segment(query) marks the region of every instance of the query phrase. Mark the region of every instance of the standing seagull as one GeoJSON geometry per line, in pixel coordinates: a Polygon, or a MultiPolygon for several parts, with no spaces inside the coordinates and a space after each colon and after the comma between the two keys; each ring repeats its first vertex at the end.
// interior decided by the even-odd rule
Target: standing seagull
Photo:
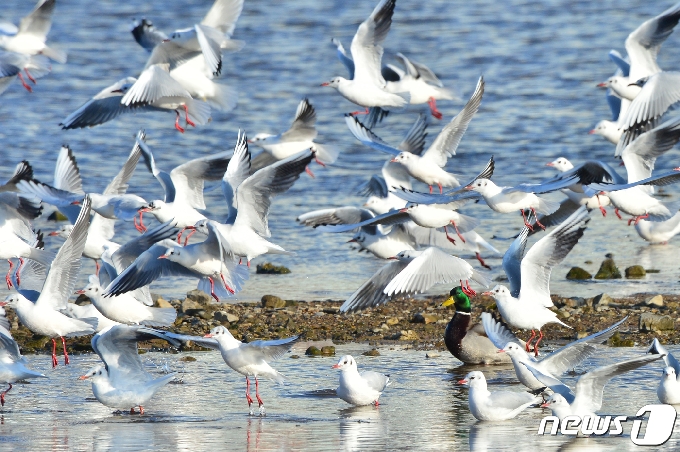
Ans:
{"type": "Polygon", "coordinates": [[[284,377],[269,365],[269,361],[278,359],[285,355],[292,347],[300,336],[295,336],[283,339],[266,341],[260,340],[244,343],[234,338],[230,331],[223,326],[217,326],[203,337],[189,336],[168,333],[168,336],[184,342],[191,341],[203,347],[219,350],[226,364],[234,370],[246,377],[246,398],[250,409],[253,401],[250,395],[250,382],[249,377],[255,377],[256,396],[259,406],[259,414],[265,414],[264,404],[259,395],[258,386],[258,376],[273,380],[280,384],[284,383],[284,377]]]}
{"type": "Polygon", "coordinates": [[[657,389],[657,394],[658,398],[661,403],[675,405],[680,404],[680,379],[677,378],[680,373],[680,364],[674,356],[655,338],[652,344],[648,350],[648,353],[662,355],[666,367],[662,370],[662,376],[657,389]]]}
{"type": "Polygon", "coordinates": [[[111,408],[130,410],[130,414],[135,414],[134,407],[139,407],[139,414],[144,414],[143,406],[162,387],[171,381],[177,373],[173,372],[155,379],[144,369],[144,365],[139,355],[137,342],[142,341],[160,339],[170,342],[174,346],[179,346],[179,342],[169,337],[163,332],[140,326],[115,325],[95,335],[91,341],[92,348],[100,357],[105,366],[98,365],[79,378],[81,380],[90,379],[92,383],[92,391],[99,402],[111,408]]]}
{"type": "Polygon", "coordinates": [[[468,384],[470,389],[468,394],[469,408],[473,416],[477,419],[483,421],[501,421],[515,418],[521,412],[532,404],[540,402],[541,398],[526,392],[499,391],[493,392],[488,391],[485,377],[483,373],[479,371],[471,371],[464,378],[458,381],[459,384],[468,384]]]}
{"type": "Polygon", "coordinates": [[[4,334],[0,327],[0,383],[9,385],[8,389],[0,393],[0,405],[4,407],[6,394],[12,389],[12,383],[17,381],[40,377],[45,377],[45,375],[29,369],[25,366],[26,362],[25,358],[21,355],[18,345],[11,337],[4,334]]]}
{"type": "Polygon", "coordinates": [[[351,355],[346,355],[341,357],[337,364],[333,365],[332,368],[340,370],[339,386],[336,390],[338,397],[348,403],[358,406],[373,404],[377,407],[379,403],[378,399],[384,390],[390,383],[389,376],[379,373],[371,371],[358,372],[357,363],[351,355]]]}
{"type": "Polygon", "coordinates": [[[69,365],[69,358],[66,349],[66,343],[64,337],[75,337],[94,333],[97,325],[97,319],[73,319],[60,312],[67,309],[68,298],[73,292],[81,265],[81,257],[87,237],[87,232],[90,222],[90,199],[87,195],[83,202],[80,215],[69,237],[59,250],[51,265],[38,299],[34,303],[20,294],[11,294],[5,302],[0,302],[0,306],[8,305],[14,309],[20,321],[32,332],[52,338],[53,349],[52,358],[53,367],[57,366],[55,337],[60,337],[62,342],[64,354],[64,363],[69,365]]]}
{"type": "Polygon", "coordinates": [[[394,94],[386,91],[386,82],[381,73],[381,61],[383,53],[382,45],[390,29],[396,0],[381,0],[369,17],[359,27],[354,37],[350,48],[354,64],[354,75],[352,80],[348,80],[342,77],[336,77],[320,85],[332,87],[348,100],[358,105],[366,108],[365,114],[369,114],[368,107],[402,107],[408,104],[408,94],[394,94]]]}

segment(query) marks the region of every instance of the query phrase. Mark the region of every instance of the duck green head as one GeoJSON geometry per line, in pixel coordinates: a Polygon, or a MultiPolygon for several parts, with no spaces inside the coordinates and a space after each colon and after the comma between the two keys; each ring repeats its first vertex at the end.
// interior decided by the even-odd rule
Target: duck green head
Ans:
{"type": "Polygon", "coordinates": [[[458,286],[450,290],[450,296],[447,300],[442,303],[442,306],[449,306],[454,303],[456,311],[458,311],[470,313],[471,311],[470,299],[463,291],[462,287],[458,286]]]}

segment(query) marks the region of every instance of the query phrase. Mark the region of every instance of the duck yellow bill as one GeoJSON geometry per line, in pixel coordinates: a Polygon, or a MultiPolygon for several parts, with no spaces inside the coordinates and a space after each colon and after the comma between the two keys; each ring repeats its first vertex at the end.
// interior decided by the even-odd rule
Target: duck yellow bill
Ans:
{"type": "Polygon", "coordinates": [[[451,296],[440,305],[442,306],[449,306],[455,303],[454,297],[452,296],[451,296]]]}

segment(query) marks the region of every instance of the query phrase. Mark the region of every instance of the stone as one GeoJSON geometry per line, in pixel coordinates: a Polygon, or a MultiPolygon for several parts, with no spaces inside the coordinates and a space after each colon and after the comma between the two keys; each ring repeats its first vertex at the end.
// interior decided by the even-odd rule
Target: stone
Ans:
{"type": "Polygon", "coordinates": [[[226,323],[224,322],[231,323],[238,322],[240,318],[236,315],[222,310],[214,313],[214,319],[221,323],[226,323]]]}
{"type": "Polygon", "coordinates": [[[375,348],[371,349],[373,350],[367,351],[362,353],[362,355],[367,356],[380,356],[380,355],[379,351],[375,348]]]}
{"type": "Polygon", "coordinates": [[[256,268],[256,274],[287,274],[291,273],[290,269],[284,266],[277,266],[271,263],[266,263],[262,264],[258,264],[256,268]]]}
{"type": "Polygon", "coordinates": [[[579,267],[572,267],[567,274],[566,277],[569,280],[588,280],[592,278],[592,275],[587,271],[579,267]]]}
{"type": "Polygon", "coordinates": [[[198,360],[195,357],[191,356],[185,356],[181,358],[180,357],[179,361],[186,362],[194,362],[198,360]]]}
{"type": "Polygon", "coordinates": [[[428,324],[437,322],[439,319],[436,315],[424,313],[419,312],[415,314],[411,320],[411,323],[421,323],[428,324]]]}
{"type": "Polygon", "coordinates": [[[279,297],[272,295],[264,295],[261,299],[262,307],[272,309],[278,309],[286,307],[286,301],[285,301],[279,297]]]}
{"type": "Polygon", "coordinates": [[[413,340],[419,340],[420,338],[418,334],[415,331],[411,330],[402,331],[399,332],[398,340],[406,341],[413,340]]]}
{"type": "Polygon", "coordinates": [[[599,295],[598,295],[593,298],[593,305],[599,305],[604,306],[608,305],[613,302],[613,300],[608,294],[604,293],[603,293],[599,295]]]}
{"type": "Polygon", "coordinates": [[[163,308],[174,308],[172,304],[161,297],[158,297],[154,302],[154,307],[163,308]]]}
{"type": "Polygon", "coordinates": [[[633,339],[622,339],[618,331],[608,340],[607,344],[612,347],[633,347],[635,344],[633,339]]]}
{"type": "Polygon", "coordinates": [[[440,356],[440,354],[435,352],[430,351],[432,352],[426,352],[426,358],[429,359],[435,358],[440,356]]]}
{"type": "Polygon", "coordinates": [[[386,320],[386,324],[390,326],[397,325],[400,321],[398,318],[394,317],[386,320]]]}
{"type": "Polygon", "coordinates": [[[312,356],[321,356],[322,354],[321,350],[314,346],[310,346],[305,352],[305,355],[312,356]]]}
{"type": "Polygon", "coordinates": [[[195,289],[187,292],[187,298],[196,302],[202,305],[207,305],[211,303],[212,299],[211,295],[207,294],[201,290],[195,289]]]}
{"type": "Polygon", "coordinates": [[[290,357],[288,358],[293,359],[299,359],[300,357],[299,355],[295,354],[294,355],[290,355],[290,357]]]}
{"type": "Polygon", "coordinates": [[[575,297],[573,298],[566,298],[561,300],[562,304],[570,308],[575,308],[586,305],[585,299],[584,299],[580,297],[575,297]]]}
{"type": "Polygon", "coordinates": [[[663,307],[664,305],[663,295],[657,295],[653,297],[647,300],[646,300],[645,304],[649,306],[654,306],[663,307]]]}
{"type": "Polygon", "coordinates": [[[336,351],[334,346],[323,346],[321,349],[321,354],[325,356],[332,356],[336,354],[336,351]]]}
{"type": "Polygon", "coordinates": [[[202,310],[197,311],[194,315],[204,320],[210,320],[213,318],[213,314],[212,312],[201,309],[202,310]]]}
{"type": "MultiPolygon", "coordinates": [[[[608,257],[601,263],[599,270],[594,277],[596,279],[618,279],[622,278],[622,276],[612,257],[608,257]]],[[[611,256],[611,254],[606,255],[611,256]]]]}
{"type": "Polygon", "coordinates": [[[642,332],[649,332],[674,331],[674,321],[669,315],[659,315],[648,312],[641,313],[639,324],[639,330],[642,332]]]}
{"type": "Polygon", "coordinates": [[[339,312],[339,308],[337,307],[328,307],[323,309],[323,312],[327,314],[338,314],[339,312]]]}
{"type": "Polygon", "coordinates": [[[634,279],[643,278],[646,276],[646,272],[644,268],[640,265],[632,265],[634,266],[627,267],[625,270],[625,277],[629,279],[634,279]]]}
{"type": "Polygon", "coordinates": [[[68,218],[63,214],[57,210],[56,209],[53,213],[48,216],[48,221],[68,221],[68,218]]]}
{"type": "Polygon", "coordinates": [[[181,303],[180,310],[181,313],[193,315],[196,311],[202,310],[203,306],[192,299],[187,298],[181,303]]]}

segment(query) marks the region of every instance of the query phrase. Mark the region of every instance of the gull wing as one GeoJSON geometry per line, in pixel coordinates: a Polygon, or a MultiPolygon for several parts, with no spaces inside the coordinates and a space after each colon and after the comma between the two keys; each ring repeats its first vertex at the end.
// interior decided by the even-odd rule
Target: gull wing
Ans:
{"type": "Polygon", "coordinates": [[[401,152],[401,150],[393,147],[386,143],[365,126],[354,116],[345,113],[345,121],[350,131],[355,137],[357,139],[364,144],[374,149],[396,156],[401,152]]]}
{"type": "Polygon", "coordinates": [[[396,0],[381,0],[370,15],[359,27],[352,41],[350,49],[355,68],[353,80],[362,83],[369,83],[382,87],[386,85],[381,73],[381,63],[383,52],[382,45],[390,29],[396,0]]]}

